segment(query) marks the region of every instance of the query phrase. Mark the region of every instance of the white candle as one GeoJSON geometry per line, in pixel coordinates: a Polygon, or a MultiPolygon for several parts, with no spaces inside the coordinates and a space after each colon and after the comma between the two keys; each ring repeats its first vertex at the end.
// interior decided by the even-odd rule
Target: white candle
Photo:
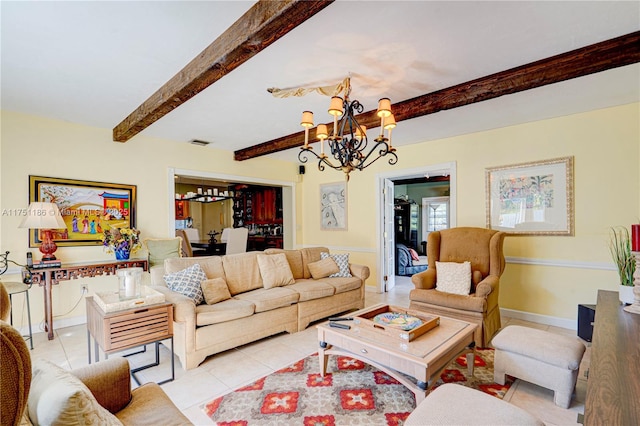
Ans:
{"type": "Polygon", "coordinates": [[[136,280],[134,275],[130,275],[128,273],[125,277],[125,296],[129,298],[135,296],[135,284],[136,280]]]}

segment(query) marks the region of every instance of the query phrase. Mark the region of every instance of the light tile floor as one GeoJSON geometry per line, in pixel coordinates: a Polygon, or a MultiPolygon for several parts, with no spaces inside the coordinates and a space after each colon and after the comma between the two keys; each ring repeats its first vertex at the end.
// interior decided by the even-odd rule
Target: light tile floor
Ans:
{"type": "MultiPolygon", "coordinates": [[[[176,379],[161,386],[174,402],[196,425],[210,425],[215,424],[201,412],[200,406],[217,397],[256,380],[317,351],[317,336],[315,327],[311,326],[304,331],[293,334],[284,333],[233,349],[210,357],[196,369],[184,372],[176,356],[176,379]]],[[[576,424],[578,413],[583,413],[586,390],[584,371],[588,367],[590,348],[588,346],[581,367],[575,396],[569,409],[563,409],[554,405],[552,391],[518,380],[505,397],[505,400],[530,412],[548,425],[565,425],[576,424]]],[[[87,365],[87,336],[85,324],[72,327],[55,330],[56,338],[48,342],[45,333],[34,333],[33,358],[46,358],[65,368],[71,369],[87,365]]],[[[396,277],[396,288],[385,294],[378,294],[370,291],[366,292],[365,302],[367,306],[379,303],[387,303],[402,306],[409,306],[408,295],[413,286],[407,277],[396,277]]],[[[138,372],[138,377],[143,381],[160,381],[170,376],[169,350],[161,345],[161,366],[138,372]]],[[[576,331],[508,318],[503,318],[502,325],[523,325],[575,337],[576,331]]],[[[149,345],[147,352],[128,357],[133,368],[154,361],[153,345],[149,345]]]]}

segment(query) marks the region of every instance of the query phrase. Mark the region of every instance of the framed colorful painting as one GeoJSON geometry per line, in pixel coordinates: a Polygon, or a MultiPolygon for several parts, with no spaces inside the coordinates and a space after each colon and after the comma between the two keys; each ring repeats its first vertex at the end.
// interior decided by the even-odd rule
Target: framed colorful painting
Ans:
{"type": "Polygon", "coordinates": [[[549,160],[496,167],[486,169],[486,209],[487,227],[517,235],[574,235],[573,161],[573,157],[563,157],[549,160]]]}
{"type": "MultiPolygon", "coordinates": [[[[100,245],[105,231],[113,227],[118,228],[135,228],[136,222],[136,185],[117,184],[29,175],[29,202],[51,202],[57,204],[67,228],[53,231],[53,238],[57,246],[77,246],[100,245]]],[[[29,247],[38,247],[41,242],[38,230],[31,229],[29,235],[29,247]]]]}

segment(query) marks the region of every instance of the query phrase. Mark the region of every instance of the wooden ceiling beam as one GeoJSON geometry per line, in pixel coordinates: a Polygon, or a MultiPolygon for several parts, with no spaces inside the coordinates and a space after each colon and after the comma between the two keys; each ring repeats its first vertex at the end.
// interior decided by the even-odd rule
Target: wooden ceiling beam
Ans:
{"type": "MultiPolygon", "coordinates": [[[[410,99],[392,105],[395,119],[398,122],[507,95],[615,68],[640,62],[640,31],[639,31],[534,62],[410,99]]],[[[234,155],[236,161],[245,160],[300,146],[304,143],[304,132],[302,131],[236,151],[234,155]]],[[[379,127],[380,122],[375,109],[356,116],[357,121],[370,129],[379,127]]]]}
{"type": "Polygon", "coordinates": [[[233,70],[332,3],[335,0],[316,0],[312,1],[296,0],[281,0],[277,1],[259,1],[211,44],[119,124],[113,130],[113,141],[125,142],[150,125],[187,101],[233,70]]]}

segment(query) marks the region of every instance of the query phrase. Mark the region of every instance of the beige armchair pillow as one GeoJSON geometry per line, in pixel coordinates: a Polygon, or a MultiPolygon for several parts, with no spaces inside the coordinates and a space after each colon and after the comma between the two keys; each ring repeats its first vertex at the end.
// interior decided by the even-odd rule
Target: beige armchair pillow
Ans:
{"type": "Polygon", "coordinates": [[[33,375],[28,400],[28,408],[29,418],[36,424],[53,424],[62,426],[83,425],[123,425],[116,417],[99,404],[89,389],[76,377],[70,372],[45,359],[35,359],[33,366],[33,375]]]}
{"type": "Polygon", "coordinates": [[[471,271],[471,265],[469,261],[466,261],[462,263],[450,262],[440,262],[436,261],[436,275],[437,279],[436,286],[436,290],[439,291],[454,294],[465,295],[469,295],[471,286],[471,280],[472,276],[471,271]]]}

